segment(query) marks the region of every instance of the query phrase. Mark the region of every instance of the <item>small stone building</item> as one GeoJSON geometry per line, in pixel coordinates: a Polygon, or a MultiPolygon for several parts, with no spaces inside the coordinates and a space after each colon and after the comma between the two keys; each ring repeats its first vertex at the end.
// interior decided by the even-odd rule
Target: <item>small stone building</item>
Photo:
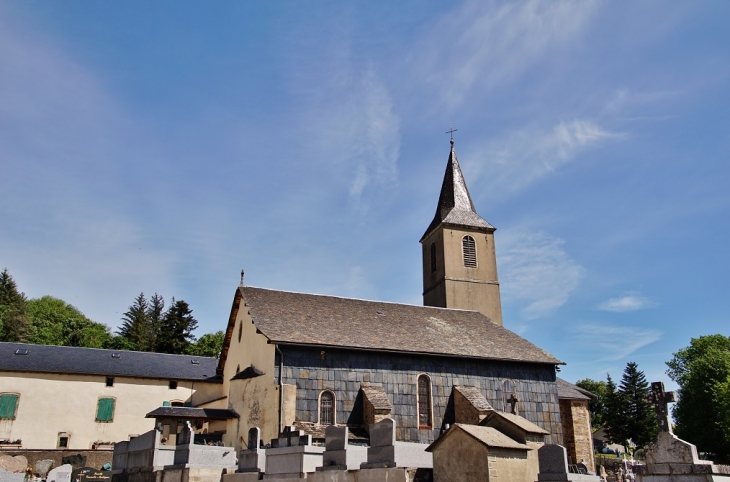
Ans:
{"type": "Polygon", "coordinates": [[[559,400],[561,422],[564,432],[563,444],[566,448],[570,464],[575,464],[584,461],[590,471],[595,472],[594,451],[589,406],[590,401],[595,396],[590,392],[557,377],[557,384],[559,400]]]}
{"type": "Polygon", "coordinates": [[[455,424],[426,450],[433,453],[433,476],[435,481],[442,482],[480,481],[487,482],[501,481],[520,482],[534,482],[536,474],[531,472],[527,459],[528,453],[532,451],[527,445],[516,441],[492,427],[478,426],[463,424],[455,424]]]}

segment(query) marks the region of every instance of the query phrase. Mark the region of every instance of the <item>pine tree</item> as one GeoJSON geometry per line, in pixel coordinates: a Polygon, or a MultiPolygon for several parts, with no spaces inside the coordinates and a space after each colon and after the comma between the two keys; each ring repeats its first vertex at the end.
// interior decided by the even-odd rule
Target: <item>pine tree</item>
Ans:
{"type": "Polygon", "coordinates": [[[187,303],[181,299],[177,301],[173,298],[170,306],[163,317],[157,345],[155,350],[162,353],[183,354],[188,352],[191,344],[195,339],[193,332],[197,327],[197,321],[192,315],[192,311],[187,303]]]}
{"type": "Polygon", "coordinates": [[[623,393],[626,404],[626,438],[631,439],[638,448],[643,447],[654,441],[658,430],[658,426],[653,406],[647,399],[650,392],[650,387],[643,372],[638,369],[638,365],[634,362],[629,362],[625,368],[619,390],[623,393]]]}
{"type": "Polygon", "coordinates": [[[163,297],[156,293],[149,299],[147,314],[149,323],[150,337],[150,351],[156,350],[160,337],[160,332],[163,323],[165,303],[163,297]]]}
{"type": "Polygon", "coordinates": [[[127,339],[132,346],[137,350],[142,351],[152,351],[150,323],[148,315],[149,311],[149,305],[145,297],[144,293],[140,293],[135,299],[134,303],[132,304],[122,318],[123,323],[118,332],[118,334],[127,339]]]}
{"type": "Polygon", "coordinates": [[[606,422],[606,433],[608,438],[611,443],[619,443],[625,446],[624,434],[622,428],[625,424],[626,417],[625,408],[625,404],[623,400],[623,394],[617,390],[616,385],[609,374],[607,374],[606,387],[606,404],[605,408],[606,422]]]}
{"type": "Polygon", "coordinates": [[[29,324],[26,305],[27,301],[24,293],[18,292],[16,284],[14,280],[6,268],[0,274],[0,341],[11,342],[21,342],[26,340],[29,328],[29,324]]]}

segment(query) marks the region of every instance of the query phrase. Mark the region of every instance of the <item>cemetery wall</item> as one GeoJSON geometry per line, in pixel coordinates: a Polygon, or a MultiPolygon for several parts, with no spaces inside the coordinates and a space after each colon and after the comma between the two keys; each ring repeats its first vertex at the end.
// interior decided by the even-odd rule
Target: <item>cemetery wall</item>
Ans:
{"type": "Polygon", "coordinates": [[[456,385],[476,386],[495,409],[502,410],[502,382],[506,377],[514,380],[520,404],[520,415],[551,433],[546,438],[546,443],[558,443],[563,441],[554,368],[550,365],[473,360],[456,358],[416,356],[335,349],[320,350],[301,347],[282,347],[284,358],[283,382],[297,386],[296,419],[305,422],[318,422],[319,397],[323,389],[331,390],[336,396],[336,423],[361,424],[363,411],[359,387],[364,383],[383,386],[393,406],[392,416],[397,422],[397,440],[430,443],[444,425],[453,423],[453,406],[452,387],[456,385]],[[427,431],[418,428],[416,398],[417,378],[421,373],[431,377],[434,427],[427,431]]]}
{"type": "Polygon", "coordinates": [[[23,455],[28,461],[28,466],[34,467],[38,461],[45,460],[53,460],[53,467],[58,467],[62,465],[62,459],[65,457],[79,456],[78,463],[73,464],[75,468],[86,466],[99,469],[106,463],[112,463],[113,454],[113,450],[62,450],[54,449],[50,450],[34,449],[19,449],[15,450],[4,450],[0,451],[0,455],[7,455],[12,456],[23,455]]]}
{"type": "Polygon", "coordinates": [[[79,375],[23,372],[1,372],[0,377],[0,386],[3,392],[19,393],[15,420],[4,420],[0,428],[0,438],[13,440],[22,439],[22,448],[37,449],[58,449],[60,433],[64,433],[68,440],[67,448],[75,450],[89,450],[95,442],[114,442],[128,439],[130,435],[138,435],[154,428],[154,420],[145,418],[146,414],[162,405],[166,401],[177,401],[184,402],[191,397],[193,386],[191,381],[179,381],[176,389],[169,389],[169,380],[162,380],[114,376],[113,386],[106,386],[106,377],[102,375],[79,375]],[[113,417],[110,422],[96,422],[98,403],[101,398],[114,398],[113,417]]]}

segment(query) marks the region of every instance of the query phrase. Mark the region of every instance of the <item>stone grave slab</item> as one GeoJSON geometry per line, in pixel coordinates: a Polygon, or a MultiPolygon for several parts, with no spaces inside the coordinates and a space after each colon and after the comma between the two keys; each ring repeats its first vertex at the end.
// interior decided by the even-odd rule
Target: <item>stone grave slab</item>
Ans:
{"type": "Polygon", "coordinates": [[[25,472],[11,472],[0,468],[0,482],[23,482],[25,478],[25,472]]]}
{"type": "Polygon", "coordinates": [[[538,482],[600,482],[600,477],[593,475],[570,473],[567,456],[567,450],[563,446],[551,444],[547,444],[538,449],[539,471],[538,478],[538,482]]]}
{"type": "Polygon", "coordinates": [[[107,471],[104,471],[90,467],[82,467],[72,471],[71,478],[73,482],[110,482],[111,478],[111,473],[107,471]]]}
{"type": "Polygon", "coordinates": [[[72,465],[68,464],[64,464],[49,471],[46,478],[46,482],[71,482],[71,475],[73,470],[72,465]]]}
{"type": "Polygon", "coordinates": [[[15,473],[22,472],[24,474],[28,466],[27,458],[21,455],[16,456],[4,455],[0,455],[0,468],[8,472],[15,473]]]}
{"type": "Polygon", "coordinates": [[[50,459],[45,459],[41,460],[38,460],[35,465],[34,469],[34,473],[44,478],[52,467],[54,463],[54,461],[50,459]]]}
{"type": "Polygon", "coordinates": [[[260,448],[261,443],[260,436],[260,429],[257,427],[253,427],[248,431],[247,448],[239,452],[238,463],[238,468],[237,472],[265,472],[266,454],[265,449],[260,448]]]}

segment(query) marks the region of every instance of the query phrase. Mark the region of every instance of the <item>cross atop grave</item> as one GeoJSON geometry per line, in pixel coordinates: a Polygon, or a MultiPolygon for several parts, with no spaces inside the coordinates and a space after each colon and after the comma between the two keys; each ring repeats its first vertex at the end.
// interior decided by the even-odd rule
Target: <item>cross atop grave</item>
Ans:
{"type": "Polygon", "coordinates": [[[282,432],[279,438],[279,446],[295,446],[300,445],[300,437],[304,437],[304,431],[297,430],[295,426],[286,426],[282,432]]]}
{"type": "Polygon", "coordinates": [[[519,415],[518,410],[518,404],[519,400],[516,395],[515,393],[512,393],[507,401],[510,405],[510,413],[517,415],[519,415]]]}
{"type": "Polygon", "coordinates": [[[668,403],[676,402],[676,397],[675,392],[665,392],[663,382],[651,382],[651,394],[647,397],[648,401],[654,404],[656,414],[659,426],[659,431],[672,433],[671,422],[669,415],[668,403]]]}

